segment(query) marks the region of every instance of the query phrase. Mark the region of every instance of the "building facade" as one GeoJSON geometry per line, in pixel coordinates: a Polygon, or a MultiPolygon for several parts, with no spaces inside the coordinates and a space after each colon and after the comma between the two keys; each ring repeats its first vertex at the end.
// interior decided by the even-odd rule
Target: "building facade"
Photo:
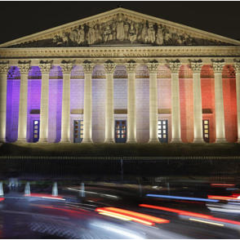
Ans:
{"type": "Polygon", "coordinates": [[[0,45],[0,142],[56,142],[89,143],[93,142],[118,143],[169,143],[240,142],[240,41],[231,39],[125,9],[119,8],[104,13],[12,41],[0,45]]]}

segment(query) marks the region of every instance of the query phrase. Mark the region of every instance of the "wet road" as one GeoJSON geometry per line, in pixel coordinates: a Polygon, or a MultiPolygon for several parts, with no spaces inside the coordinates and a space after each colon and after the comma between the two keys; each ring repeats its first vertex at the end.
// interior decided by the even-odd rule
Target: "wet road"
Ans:
{"type": "Polygon", "coordinates": [[[23,180],[16,180],[13,185],[4,181],[4,194],[0,200],[0,238],[70,238],[93,239],[128,239],[136,238],[145,239],[212,238],[226,239],[233,238],[240,238],[240,196],[237,182],[230,185],[208,182],[191,184],[185,181],[184,184],[174,183],[145,184],[110,182],[93,182],[75,183],[60,181],[56,184],[42,181],[41,184],[34,182],[27,182],[23,180]]]}

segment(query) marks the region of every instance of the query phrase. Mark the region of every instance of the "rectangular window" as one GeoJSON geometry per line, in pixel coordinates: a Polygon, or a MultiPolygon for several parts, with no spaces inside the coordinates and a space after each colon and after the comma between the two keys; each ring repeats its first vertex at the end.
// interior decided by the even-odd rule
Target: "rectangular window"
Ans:
{"type": "Polygon", "coordinates": [[[83,120],[74,120],[74,143],[78,143],[82,142],[83,138],[83,120]]]}
{"type": "Polygon", "coordinates": [[[167,143],[168,141],[168,120],[158,120],[158,137],[160,142],[163,143],[167,143]]]}
{"type": "Polygon", "coordinates": [[[203,120],[203,138],[205,142],[209,143],[209,120],[203,120]]]}

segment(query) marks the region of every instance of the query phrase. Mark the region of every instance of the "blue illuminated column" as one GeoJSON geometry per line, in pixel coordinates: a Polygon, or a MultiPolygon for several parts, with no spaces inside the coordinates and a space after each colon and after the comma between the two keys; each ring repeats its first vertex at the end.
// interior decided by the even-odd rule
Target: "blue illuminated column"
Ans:
{"type": "Polygon", "coordinates": [[[133,61],[129,61],[126,65],[128,77],[128,112],[127,110],[128,118],[127,124],[128,129],[127,134],[127,143],[136,143],[136,92],[135,79],[135,75],[136,63],[133,61]]]}
{"type": "Polygon", "coordinates": [[[180,143],[182,142],[181,137],[181,125],[180,106],[180,101],[179,82],[179,74],[180,62],[177,58],[177,60],[174,60],[168,61],[169,67],[171,71],[171,103],[172,107],[171,111],[172,119],[172,143],[180,143]]]}
{"type": "Polygon", "coordinates": [[[18,134],[18,142],[26,142],[27,132],[27,107],[28,87],[28,75],[30,67],[30,63],[32,62],[28,61],[30,62],[19,62],[18,65],[21,74],[20,93],[19,112],[18,134]]]}
{"type": "Polygon", "coordinates": [[[5,142],[6,140],[6,110],[7,92],[7,80],[8,66],[8,62],[0,62],[0,142],[5,142]]]}
{"type": "Polygon", "coordinates": [[[63,82],[62,101],[62,115],[61,134],[61,143],[69,143],[70,141],[70,85],[71,71],[73,67],[73,62],[68,61],[63,61],[61,65],[63,74],[63,82]]]}
{"type": "Polygon", "coordinates": [[[41,90],[41,98],[40,117],[40,129],[39,142],[47,142],[48,140],[48,124],[49,100],[49,73],[52,66],[52,61],[40,61],[40,66],[42,75],[41,90]]]}
{"type": "Polygon", "coordinates": [[[82,143],[92,143],[92,78],[93,64],[87,61],[83,62],[84,76],[84,119],[83,123],[84,127],[83,135],[83,139],[82,143]]]}
{"type": "Polygon", "coordinates": [[[160,143],[160,141],[158,139],[158,97],[157,78],[157,72],[159,64],[157,61],[155,61],[147,64],[149,73],[149,143],[160,143]]]}
{"type": "Polygon", "coordinates": [[[105,143],[112,143],[116,142],[114,140],[114,83],[113,76],[116,65],[115,63],[109,61],[104,64],[106,75],[106,102],[105,121],[105,143]]]}
{"type": "Polygon", "coordinates": [[[224,107],[223,96],[222,77],[222,73],[224,65],[224,60],[212,60],[212,64],[214,72],[214,79],[215,99],[215,109],[216,129],[216,143],[222,143],[226,142],[225,135],[225,126],[224,107]]]}

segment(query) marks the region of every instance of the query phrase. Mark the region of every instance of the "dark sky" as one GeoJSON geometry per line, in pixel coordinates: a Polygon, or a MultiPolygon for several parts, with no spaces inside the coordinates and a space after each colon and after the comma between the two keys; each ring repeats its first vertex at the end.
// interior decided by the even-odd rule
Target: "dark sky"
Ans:
{"type": "Polygon", "coordinates": [[[0,5],[1,12],[0,17],[0,44],[8,41],[44,30],[77,20],[116,8],[120,5],[125,8],[157,17],[179,23],[235,39],[240,40],[240,2],[186,2],[142,2],[138,1],[134,2],[117,1],[113,2],[91,2],[86,2],[1,2],[0,5]]]}

